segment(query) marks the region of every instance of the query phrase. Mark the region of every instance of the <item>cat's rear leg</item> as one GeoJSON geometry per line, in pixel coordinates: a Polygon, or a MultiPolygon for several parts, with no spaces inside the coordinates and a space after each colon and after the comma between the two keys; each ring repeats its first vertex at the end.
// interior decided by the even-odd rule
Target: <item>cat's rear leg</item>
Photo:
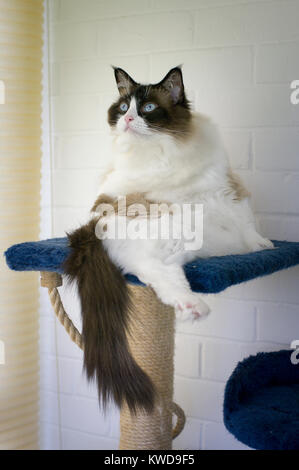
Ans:
{"type": "Polygon", "coordinates": [[[142,268],[140,266],[135,266],[134,271],[141,281],[150,286],[154,289],[156,293],[163,303],[174,306],[177,317],[182,320],[187,320],[189,319],[196,320],[206,317],[210,311],[209,307],[202,299],[200,295],[191,290],[181,265],[175,264],[166,264],[157,259],[148,259],[142,263],[142,268]]]}

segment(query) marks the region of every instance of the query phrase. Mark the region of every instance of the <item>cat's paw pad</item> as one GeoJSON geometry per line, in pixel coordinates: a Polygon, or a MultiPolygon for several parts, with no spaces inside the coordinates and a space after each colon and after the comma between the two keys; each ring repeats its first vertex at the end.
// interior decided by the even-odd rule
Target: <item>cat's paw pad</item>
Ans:
{"type": "Polygon", "coordinates": [[[181,321],[186,321],[190,320],[195,321],[205,318],[210,312],[210,308],[205,302],[200,299],[189,301],[180,301],[176,303],[175,307],[175,311],[177,318],[181,321]]]}

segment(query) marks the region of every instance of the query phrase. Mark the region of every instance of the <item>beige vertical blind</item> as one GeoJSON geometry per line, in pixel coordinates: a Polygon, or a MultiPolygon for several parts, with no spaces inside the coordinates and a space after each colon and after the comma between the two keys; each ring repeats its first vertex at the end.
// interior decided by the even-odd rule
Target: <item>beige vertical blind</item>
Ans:
{"type": "Polygon", "coordinates": [[[0,296],[0,340],[5,349],[5,364],[0,363],[0,449],[38,449],[38,385],[39,377],[38,354],[38,279],[36,273],[18,273],[8,270],[3,259],[3,251],[12,244],[38,239],[39,229],[40,175],[41,147],[41,100],[43,5],[43,0],[0,0],[0,76],[1,90],[5,89],[5,103],[0,105],[0,296]]]}

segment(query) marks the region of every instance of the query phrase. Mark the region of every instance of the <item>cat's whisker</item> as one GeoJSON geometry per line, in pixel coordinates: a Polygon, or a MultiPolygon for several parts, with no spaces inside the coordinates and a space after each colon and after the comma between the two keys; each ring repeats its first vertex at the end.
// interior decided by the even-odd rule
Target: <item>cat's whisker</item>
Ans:
{"type": "Polygon", "coordinates": [[[164,129],[158,127],[150,126],[151,131],[152,130],[168,133],[180,135],[186,135],[191,134],[188,131],[178,130],[164,128],[164,129]]]}
{"type": "MultiPolygon", "coordinates": [[[[162,128],[158,126],[157,126],[152,125],[147,128],[153,131],[153,132],[160,133],[168,133],[180,135],[188,135],[190,134],[188,131],[178,130],[163,128],[162,128]]],[[[144,127],[137,125],[135,125],[133,129],[145,129],[144,127]]]]}

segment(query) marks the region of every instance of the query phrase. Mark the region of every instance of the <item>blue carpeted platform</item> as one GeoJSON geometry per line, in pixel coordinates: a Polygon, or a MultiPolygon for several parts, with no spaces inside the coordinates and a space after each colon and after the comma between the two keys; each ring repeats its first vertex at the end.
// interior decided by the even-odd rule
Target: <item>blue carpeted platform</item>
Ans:
{"type": "MultiPolygon", "coordinates": [[[[190,263],[185,266],[185,272],[193,291],[207,293],[216,293],[225,289],[230,286],[262,276],[299,264],[299,242],[275,241],[275,249],[269,249],[249,254],[214,257],[206,259],[199,259],[190,263]]],[[[34,242],[27,242],[15,245],[9,248],[5,253],[7,264],[11,269],[19,271],[53,271],[62,272],[61,267],[69,252],[68,241],[66,237],[34,242]]],[[[128,274],[127,276],[128,281],[137,284],[142,284],[135,276],[128,274]]]]}
{"type": "Polygon", "coordinates": [[[251,356],[238,364],[227,383],[225,391],[224,404],[224,422],[227,429],[239,440],[253,449],[264,450],[299,450],[299,364],[295,365],[291,363],[291,356],[292,350],[282,350],[268,353],[259,353],[255,356],[251,356]]]}
{"type": "MultiPolygon", "coordinates": [[[[233,373],[226,386],[224,404],[224,419],[227,429],[240,441],[255,449],[299,449],[299,365],[295,366],[291,363],[290,358],[291,351],[281,351],[270,353],[260,353],[256,356],[252,356],[240,363],[233,373]]],[[[192,289],[197,292],[210,293],[217,293],[230,286],[278,271],[299,264],[299,242],[274,241],[275,249],[269,249],[249,254],[224,256],[205,259],[199,259],[186,265],[185,271],[192,289]]],[[[36,242],[28,242],[15,245],[9,248],[5,253],[7,264],[11,269],[19,271],[56,271],[62,273],[62,264],[70,252],[67,238],[57,238],[36,242]]],[[[129,282],[140,284],[139,280],[129,273],[126,277],[129,282]]]]}

